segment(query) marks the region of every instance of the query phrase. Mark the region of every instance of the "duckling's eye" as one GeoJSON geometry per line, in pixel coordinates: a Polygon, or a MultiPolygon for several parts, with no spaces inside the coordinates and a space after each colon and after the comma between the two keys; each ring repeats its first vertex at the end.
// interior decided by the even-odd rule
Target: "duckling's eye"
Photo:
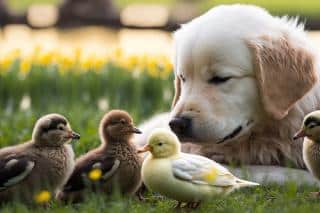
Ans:
{"type": "Polygon", "coordinates": [[[120,120],[121,125],[122,124],[125,124],[126,123],[125,120],[120,120]]]}
{"type": "Polygon", "coordinates": [[[160,143],[157,144],[160,146],[162,146],[164,144],[160,142],[160,143]]]}
{"type": "Polygon", "coordinates": [[[208,81],[209,84],[214,84],[216,85],[224,83],[231,79],[232,77],[229,76],[225,77],[213,76],[215,77],[213,77],[210,79],[208,81]]]}
{"type": "Polygon", "coordinates": [[[58,128],[59,130],[63,130],[65,129],[61,126],[59,126],[58,128]]]}

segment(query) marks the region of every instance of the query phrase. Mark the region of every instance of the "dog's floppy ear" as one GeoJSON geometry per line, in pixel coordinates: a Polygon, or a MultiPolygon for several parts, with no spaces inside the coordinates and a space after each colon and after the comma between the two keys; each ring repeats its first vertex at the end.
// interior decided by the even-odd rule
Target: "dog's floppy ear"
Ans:
{"type": "Polygon", "coordinates": [[[287,36],[272,38],[267,36],[263,36],[248,42],[250,48],[252,49],[254,66],[256,73],[257,82],[264,107],[267,113],[276,119],[282,119],[287,115],[292,106],[308,92],[315,84],[317,80],[317,77],[315,69],[315,61],[313,53],[305,48],[301,47],[295,46],[290,42],[287,36]]]}
{"type": "Polygon", "coordinates": [[[177,102],[180,97],[181,91],[181,85],[180,78],[177,76],[175,76],[174,84],[175,86],[175,93],[172,103],[172,107],[171,105],[172,109],[176,104],[177,102]]]}

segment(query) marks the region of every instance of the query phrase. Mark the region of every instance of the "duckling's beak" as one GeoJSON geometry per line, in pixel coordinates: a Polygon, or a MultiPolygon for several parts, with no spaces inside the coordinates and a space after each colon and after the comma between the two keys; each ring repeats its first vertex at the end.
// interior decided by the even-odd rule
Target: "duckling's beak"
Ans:
{"type": "Polygon", "coordinates": [[[75,140],[79,140],[80,138],[80,134],[76,133],[77,132],[72,132],[70,138],[75,140]]]}
{"type": "Polygon", "coordinates": [[[151,151],[151,145],[150,147],[147,143],[146,145],[139,149],[138,149],[137,153],[143,153],[149,151],[151,151]]]}
{"type": "Polygon", "coordinates": [[[137,128],[133,126],[132,127],[131,131],[134,133],[138,134],[142,134],[142,132],[137,128]]]}
{"type": "Polygon", "coordinates": [[[302,137],[305,137],[306,135],[303,129],[299,130],[293,137],[294,140],[296,140],[302,137]]]}

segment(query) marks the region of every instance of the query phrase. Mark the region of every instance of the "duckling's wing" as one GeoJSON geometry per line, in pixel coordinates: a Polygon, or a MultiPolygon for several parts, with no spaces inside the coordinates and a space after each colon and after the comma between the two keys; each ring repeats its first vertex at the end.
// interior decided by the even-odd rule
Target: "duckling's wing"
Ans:
{"type": "Polygon", "coordinates": [[[0,159],[0,191],[6,190],[8,188],[12,186],[17,184],[25,179],[32,171],[35,165],[35,162],[27,159],[27,157],[11,155],[8,156],[2,159],[0,159]]]}
{"type": "Polygon", "coordinates": [[[201,156],[189,154],[182,153],[179,158],[172,160],[172,167],[173,175],[177,178],[185,181],[189,181],[196,184],[204,184],[216,186],[221,186],[221,187],[234,185],[238,179],[230,173],[227,169],[215,162],[207,158],[201,156]]]}
{"type": "Polygon", "coordinates": [[[82,190],[86,187],[86,182],[90,181],[88,178],[88,174],[94,169],[100,169],[102,172],[102,176],[100,180],[105,181],[109,178],[115,173],[118,168],[120,164],[120,161],[114,158],[108,157],[102,157],[104,158],[89,159],[85,159],[78,163],[69,179],[63,188],[64,193],[65,192],[69,192],[82,190]]]}

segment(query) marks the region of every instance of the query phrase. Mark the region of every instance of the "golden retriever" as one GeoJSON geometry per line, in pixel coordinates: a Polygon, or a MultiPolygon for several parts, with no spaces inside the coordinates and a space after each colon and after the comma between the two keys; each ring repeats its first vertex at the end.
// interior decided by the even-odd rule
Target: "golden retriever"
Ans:
{"type": "Polygon", "coordinates": [[[308,39],[301,25],[297,24],[297,19],[293,19],[274,17],[262,8],[248,5],[229,5],[215,7],[203,15],[182,26],[174,35],[175,47],[175,95],[171,113],[158,116],[150,122],[145,123],[142,127],[145,131],[145,136],[137,139],[138,143],[143,144],[149,131],[157,126],[169,126],[178,136],[182,142],[192,142],[184,146],[185,150],[204,155],[222,163],[232,163],[238,165],[263,165],[248,168],[252,173],[262,179],[259,175],[273,173],[273,180],[279,182],[285,181],[288,171],[300,181],[300,175],[305,176],[308,181],[312,179],[306,172],[283,167],[305,168],[302,157],[302,141],[293,141],[292,137],[299,128],[304,117],[307,113],[320,108],[320,92],[318,80],[319,64],[318,57],[308,39]]]}

